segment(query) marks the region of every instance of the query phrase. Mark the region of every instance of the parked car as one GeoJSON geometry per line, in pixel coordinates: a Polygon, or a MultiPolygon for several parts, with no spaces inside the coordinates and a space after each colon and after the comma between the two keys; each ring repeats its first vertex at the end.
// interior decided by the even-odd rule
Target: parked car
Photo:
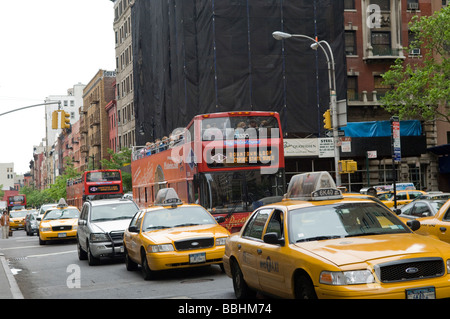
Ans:
{"type": "Polygon", "coordinates": [[[99,264],[101,257],[122,257],[124,252],[123,243],[123,238],[124,232],[133,217],[139,209],[137,205],[132,200],[115,198],[113,199],[105,199],[89,201],[85,202],[82,207],[81,214],[78,224],[77,244],[78,256],[80,260],[88,260],[89,265],[94,265],[99,264]]]}

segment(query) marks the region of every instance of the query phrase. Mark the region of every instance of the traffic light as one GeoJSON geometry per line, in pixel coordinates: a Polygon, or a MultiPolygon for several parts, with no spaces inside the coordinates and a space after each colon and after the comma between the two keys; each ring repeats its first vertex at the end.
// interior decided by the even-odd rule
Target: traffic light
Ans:
{"type": "Polygon", "coordinates": [[[57,110],[56,110],[52,112],[52,129],[58,129],[58,115],[59,111],[57,110]]]}
{"type": "Polygon", "coordinates": [[[331,113],[329,108],[323,115],[324,119],[323,121],[324,125],[324,128],[328,130],[331,130],[332,128],[331,117],[331,113]]]}
{"type": "Polygon", "coordinates": [[[341,160],[338,162],[339,166],[338,170],[340,174],[349,173],[353,173],[357,171],[357,162],[353,160],[341,160]]]}
{"type": "Polygon", "coordinates": [[[65,129],[70,128],[70,113],[68,113],[63,110],[61,110],[61,129],[65,129]]]}

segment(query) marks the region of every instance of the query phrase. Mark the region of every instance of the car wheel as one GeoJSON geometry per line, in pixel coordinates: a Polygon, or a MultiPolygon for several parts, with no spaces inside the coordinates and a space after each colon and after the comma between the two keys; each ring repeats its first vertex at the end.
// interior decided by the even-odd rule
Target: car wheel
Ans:
{"type": "Polygon", "coordinates": [[[87,245],[87,255],[88,263],[90,266],[94,266],[99,264],[100,263],[100,259],[92,255],[92,251],[91,253],[89,242],[87,245]]]}
{"type": "Polygon", "coordinates": [[[150,280],[154,278],[154,273],[150,268],[148,264],[148,262],[146,254],[144,250],[142,250],[141,253],[141,268],[144,279],[145,280],[150,280]]]}
{"type": "Polygon", "coordinates": [[[41,239],[39,235],[39,245],[46,245],[46,241],[41,239]]]}
{"type": "Polygon", "coordinates": [[[296,276],[295,283],[295,298],[298,299],[317,299],[317,297],[313,284],[311,280],[307,275],[303,274],[298,274],[300,275],[296,276]]]}
{"type": "Polygon", "coordinates": [[[87,255],[86,251],[83,250],[79,241],[79,238],[77,241],[77,248],[78,256],[79,260],[86,260],[88,259],[88,255],[87,255]]]}
{"type": "Polygon", "coordinates": [[[129,256],[126,248],[124,246],[125,252],[125,261],[126,269],[129,271],[133,271],[137,269],[138,268],[138,264],[133,261],[129,256]]]}
{"type": "Polygon", "coordinates": [[[246,283],[244,279],[243,274],[237,262],[233,260],[231,263],[231,267],[233,286],[236,298],[238,299],[242,299],[253,298],[256,296],[256,292],[250,289],[246,283]]]}

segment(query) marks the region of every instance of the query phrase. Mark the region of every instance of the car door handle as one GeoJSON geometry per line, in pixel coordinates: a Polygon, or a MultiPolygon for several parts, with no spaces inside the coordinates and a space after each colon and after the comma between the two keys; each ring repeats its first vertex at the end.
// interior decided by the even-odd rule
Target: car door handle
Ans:
{"type": "Polygon", "coordinates": [[[261,249],[257,249],[257,254],[260,254],[258,255],[262,254],[262,250],[261,249]]]}
{"type": "Polygon", "coordinates": [[[444,232],[448,229],[445,227],[440,227],[440,231],[443,232],[444,232]]]}

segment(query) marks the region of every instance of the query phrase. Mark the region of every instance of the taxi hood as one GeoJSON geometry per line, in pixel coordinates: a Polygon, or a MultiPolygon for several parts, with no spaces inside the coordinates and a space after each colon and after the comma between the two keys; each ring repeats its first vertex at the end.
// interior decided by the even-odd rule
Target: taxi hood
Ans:
{"type": "Polygon", "coordinates": [[[151,241],[156,244],[162,244],[169,243],[190,238],[216,237],[224,237],[228,235],[225,229],[219,225],[210,224],[206,225],[202,225],[185,227],[181,227],[171,228],[159,230],[149,231],[142,234],[151,241]]]}
{"type": "Polygon", "coordinates": [[[333,239],[298,243],[294,244],[297,247],[308,251],[311,253],[326,259],[340,267],[346,265],[366,262],[373,260],[398,256],[403,256],[423,254],[438,256],[442,256],[443,252],[442,249],[449,251],[440,241],[416,234],[391,234],[389,235],[376,235],[333,239]]]}
{"type": "Polygon", "coordinates": [[[51,227],[55,226],[70,225],[77,225],[78,221],[78,218],[74,219],[62,219],[50,220],[42,221],[41,224],[44,225],[51,227]]]}

